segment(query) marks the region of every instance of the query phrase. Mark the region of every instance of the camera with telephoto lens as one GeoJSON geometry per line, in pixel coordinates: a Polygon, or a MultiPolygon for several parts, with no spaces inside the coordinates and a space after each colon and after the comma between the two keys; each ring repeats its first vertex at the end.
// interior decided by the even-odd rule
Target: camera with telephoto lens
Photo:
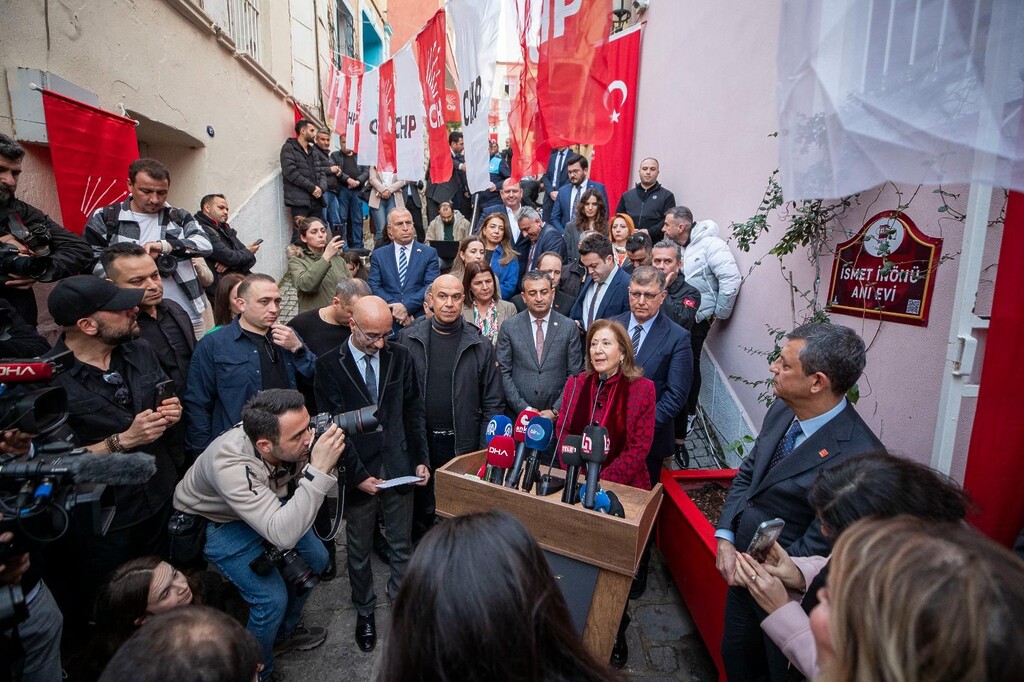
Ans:
{"type": "Polygon", "coordinates": [[[56,269],[50,257],[29,256],[21,255],[20,250],[16,246],[6,243],[0,243],[0,282],[4,282],[12,278],[29,278],[44,282],[50,282],[56,269]]]}
{"type": "Polygon", "coordinates": [[[319,577],[302,557],[293,549],[281,550],[266,542],[264,552],[250,562],[249,567],[253,572],[262,577],[270,575],[274,569],[279,571],[284,581],[294,589],[297,596],[304,596],[319,583],[319,577]]]}
{"type": "Polygon", "coordinates": [[[327,413],[321,413],[311,417],[309,426],[314,430],[314,437],[319,438],[334,423],[348,435],[367,433],[380,429],[377,417],[378,405],[371,405],[359,409],[334,415],[327,413]]]}
{"type": "Polygon", "coordinates": [[[46,257],[51,255],[51,232],[49,226],[41,221],[25,225],[17,214],[11,214],[8,223],[9,231],[12,236],[27,247],[37,256],[46,257]]]}
{"type": "Polygon", "coordinates": [[[177,265],[181,261],[189,260],[195,256],[193,252],[186,248],[174,248],[170,252],[159,255],[156,259],[156,263],[159,274],[164,277],[171,277],[177,269],[177,265]]]}

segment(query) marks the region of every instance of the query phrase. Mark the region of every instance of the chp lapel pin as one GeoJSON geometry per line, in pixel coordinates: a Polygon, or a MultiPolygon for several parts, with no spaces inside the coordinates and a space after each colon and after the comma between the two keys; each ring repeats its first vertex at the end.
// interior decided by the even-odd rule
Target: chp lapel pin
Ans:
{"type": "Polygon", "coordinates": [[[819,457],[824,458],[829,454],[828,450],[826,449],[821,449],[818,454],[819,454],[819,457]]]}

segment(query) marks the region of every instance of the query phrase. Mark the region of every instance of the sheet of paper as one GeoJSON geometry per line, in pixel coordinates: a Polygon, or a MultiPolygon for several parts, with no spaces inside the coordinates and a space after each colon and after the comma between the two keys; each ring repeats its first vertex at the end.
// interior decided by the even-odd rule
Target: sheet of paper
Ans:
{"type": "Polygon", "coordinates": [[[424,478],[417,476],[406,476],[387,480],[382,483],[377,485],[377,488],[381,490],[403,485],[420,482],[424,478]]]}

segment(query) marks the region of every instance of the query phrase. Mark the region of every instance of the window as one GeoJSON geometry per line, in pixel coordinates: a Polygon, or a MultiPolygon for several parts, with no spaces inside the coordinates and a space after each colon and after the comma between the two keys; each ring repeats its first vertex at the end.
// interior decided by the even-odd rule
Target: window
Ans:
{"type": "Polygon", "coordinates": [[[337,0],[336,25],[336,30],[335,43],[338,54],[333,55],[333,59],[337,67],[341,66],[341,55],[355,58],[355,41],[354,18],[347,8],[341,0],[337,0]]]}

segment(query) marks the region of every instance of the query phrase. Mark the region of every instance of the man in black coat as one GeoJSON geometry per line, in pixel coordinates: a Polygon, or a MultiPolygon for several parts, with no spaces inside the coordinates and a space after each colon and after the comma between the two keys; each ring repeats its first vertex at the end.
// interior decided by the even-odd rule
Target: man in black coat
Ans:
{"type": "MultiPolygon", "coordinates": [[[[552,308],[555,312],[568,317],[576,297],[558,289],[563,265],[561,258],[557,252],[548,251],[541,254],[536,269],[547,273],[551,279],[554,290],[554,297],[552,308]]],[[[523,298],[523,293],[514,295],[511,300],[519,312],[527,309],[527,305],[523,298]]]]}
{"type": "Polygon", "coordinates": [[[730,586],[726,601],[722,655],[729,680],[787,679],[788,659],[759,628],[767,614],[756,603],[745,586],[750,577],[736,575],[736,552],[746,551],[760,523],[779,517],[786,522],[779,542],[790,556],[829,555],[832,543],[822,532],[820,521],[808,501],[808,492],[819,471],[859,454],[882,450],[883,446],[847,400],[846,393],[859,380],[865,364],[866,351],[862,339],[852,330],[841,325],[810,323],[791,331],[778,359],[771,366],[776,400],[768,410],[759,437],[736,475],[717,525],[717,568],[730,586]]]}
{"type": "Polygon", "coordinates": [[[464,154],[465,143],[463,133],[454,131],[449,134],[449,144],[453,165],[453,170],[450,179],[443,183],[428,183],[425,193],[428,200],[427,211],[427,217],[428,223],[438,215],[440,203],[451,202],[456,210],[460,211],[465,216],[470,216],[470,206],[464,154]]]}
{"type": "Polygon", "coordinates": [[[339,179],[339,212],[345,229],[341,234],[346,240],[350,248],[363,248],[363,200],[359,197],[369,178],[369,166],[359,165],[356,152],[346,147],[346,138],[343,134],[340,139],[340,150],[331,153],[331,162],[341,168],[339,179]]]}
{"type": "Polygon", "coordinates": [[[15,197],[25,151],[18,143],[5,135],[0,134],[0,242],[0,246],[10,251],[2,255],[4,260],[18,256],[34,256],[45,247],[49,248],[48,262],[35,260],[34,265],[41,269],[36,277],[9,274],[8,268],[0,268],[0,296],[8,301],[25,321],[34,327],[38,324],[38,309],[33,288],[37,281],[50,282],[79,273],[89,268],[95,259],[92,249],[81,237],[66,230],[35,207],[15,197]],[[33,247],[28,241],[40,243],[33,247]]]}
{"type": "Polygon", "coordinates": [[[229,207],[226,198],[223,194],[207,194],[200,202],[200,212],[194,215],[197,222],[207,234],[213,249],[211,255],[206,258],[207,263],[214,275],[214,279],[210,286],[206,287],[206,293],[211,302],[215,300],[216,288],[221,276],[226,273],[232,272],[245,276],[249,274],[256,263],[256,255],[261,245],[258,241],[246,246],[238,237],[237,231],[228,225],[229,207]]]}
{"type": "Polygon", "coordinates": [[[639,171],[640,182],[632,188],[623,193],[619,200],[615,212],[628,214],[632,219],[636,229],[648,232],[653,244],[663,239],[663,229],[664,217],[667,210],[676,206],[676,200],[672,192],[662,186],[657,180],[660,172],[659,160],[649,157],[642,160],[639,171]]]}
{"type": "Polygon", "coordinates": [[[327,178],[319,153],[315,149],[316,126],[304,118],[295,124],[296,138],[288,138],[280,150],[280,161],[282,172],[284,202],[290,213],[290,231],[295,232],[295,218],[315,216],[319,216],[324,205],[322,198],[327,188],[327,178]]]}
{"type": "Polygon", "coordinates": [[[430,478],[424,406],[411,355],[407,348],[390,342],[392,319],[388,304],[377,296],[364,296],[354,303],[350,323],[351,334],[345,343],[318,359],[314,387],[318,408],[337,414],[376,404],[380,430],[349,435],[350,447],[344,459],[350,496],[346,500],[348,573],[357,614],[355,637],[358,647],[365,652],[372,651],[376,642],[374,611],[376,600],[370,556],[376,524],[377,497],[383,509],[390,562],[389,597],[395,599],[410,556],[413,513],[412,487],[408,485],[379,489],[386,479],[414,475],[422,478],[417,486],[425,486],[430,478]]]}

